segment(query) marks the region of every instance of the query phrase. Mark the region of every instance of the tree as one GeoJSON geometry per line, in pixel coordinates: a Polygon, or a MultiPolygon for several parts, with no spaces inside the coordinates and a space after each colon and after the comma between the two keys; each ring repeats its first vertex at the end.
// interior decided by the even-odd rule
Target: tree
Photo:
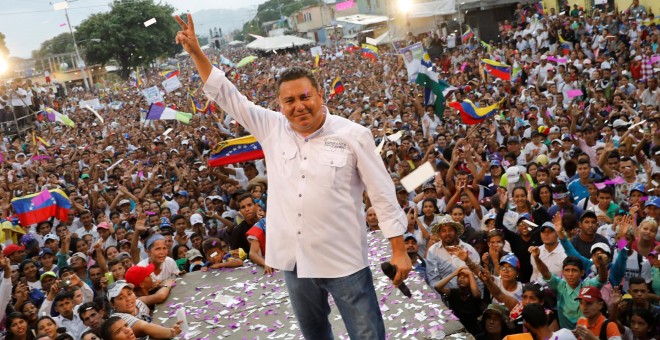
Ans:
{"type": "Polygon", "coordinates": [[[38,50],[32,51],[32,58],[40,58],[52,55],[67,53],[71,53],[75,51],[71,34],[68,32],[64,32],[50,39],[43,42],[38,50]]]}
{"type": "Polygon", "coordinates": [[[146,0],[137,2],[114,2],[110,12],[94,14],[81,23],[77,28],[76,37],[78,41],[89,40],[84,46],[85,59],[90,63],[96,63],[105,64],[111,60],[115,60],[120,68],[119,73],[122,79],[127,79],[131,71],[137,66],[151,63],[160,57],[172,55],[182,49],[175,44],[175,36],[179,26],[172,17],[175,9],[168,5],[155,4],[153,0],[146,0]],[[155,17],[156,23],[145,28],[144,22],[155,17]],[[94,39],[101,39],[101,42],[95,43],[94,39]]]}
{"type": "Polygon", "coordinates": [[[8,56],[9,55],[9,51],[6,45],[5,36],[3,33],[0,33],[0,55],[8,56]]]}

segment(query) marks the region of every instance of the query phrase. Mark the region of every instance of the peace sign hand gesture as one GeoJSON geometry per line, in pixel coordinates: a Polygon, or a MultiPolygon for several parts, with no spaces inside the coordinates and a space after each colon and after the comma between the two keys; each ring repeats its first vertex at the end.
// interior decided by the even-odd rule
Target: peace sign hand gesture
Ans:
{"type": "Polygon", "coordinates": [[[201,50],[199,43],[195,34],[194,23],[191,14],[187,14],[187,23],[183,21],[181,17],[177,15],[175,19],[181,27],[182,30],[177,32],[176,39],[176,44],[181,44],[185,51],[191,54],[202,51],[201,50]]]}

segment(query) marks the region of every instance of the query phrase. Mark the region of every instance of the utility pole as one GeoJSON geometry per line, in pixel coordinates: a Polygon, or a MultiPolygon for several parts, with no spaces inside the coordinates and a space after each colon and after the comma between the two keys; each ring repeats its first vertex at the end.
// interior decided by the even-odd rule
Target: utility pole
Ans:
{"type": "Polygon", "coordinates": [[[75,49],[78,66],[82,74],[85,87],[86,91],[90,90],[86,72],[86,66],[80,54],[79,50],[74,33],[71,26],[70,21],[68,14],[68,2],[71,0],[66,0],[63,2],[57,3],[53,5],[55,10],[59,10],[64,9],[68,27],[73,40],[74,48],[75,49]]]}

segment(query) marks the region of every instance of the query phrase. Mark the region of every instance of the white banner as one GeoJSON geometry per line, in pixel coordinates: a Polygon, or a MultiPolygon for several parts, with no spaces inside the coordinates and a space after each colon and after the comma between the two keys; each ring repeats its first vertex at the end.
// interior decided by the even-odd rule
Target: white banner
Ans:
{"type": "Polygon", "coordinates": [[[320,46],[317,46],[310,48],[310,52],[312,56],[312,57],[316,57],[316,55],[322,55],[322,48],[320,46]]]}
{"type": "Polygon", "coordinates": [[[94,109],[99,109],[103,108],[98,98],[94,98],[94,99],[83,100],[79,101],[79,105],[80,107],[84,107],[86,105],[94,109]]]}
{"type": "Polygon", "coordinates": [[[162,85],[166,92],[169,93],[178,89],[182,87],[182,83],[181,85],[179,78],[178,80],[178,76],[174,76],[162,82],[162,85]]]}
{"type": "Polygon", "coordinates": [[[143,94],[149,105],[150,104],[151,104],[164,101],[164,99],[160,92],[160,91],[157,86],[152,86],[154,87],[147,88],[142,91],[143,94]]]}

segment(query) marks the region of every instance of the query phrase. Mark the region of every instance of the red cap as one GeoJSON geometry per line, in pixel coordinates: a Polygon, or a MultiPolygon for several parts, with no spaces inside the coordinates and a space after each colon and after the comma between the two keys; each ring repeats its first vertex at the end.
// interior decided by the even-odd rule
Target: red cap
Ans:
{"type": "Polygon", "coordinates": [[[595,287],[584,287],[580,289],[579,295],[576,299],[576,300],[580,299],[585,301],[590,302],[600,301],[603,298],[599,289],[595,287]]]}
{"type": "Polygon", "coordinates": [[[25,247],[23,246],[19,246],[14,244],[10,244],[4,248],[2,252],[4,256],[8,257],[9,256],[10,256],[17,251],[24,251],[25,249],[25,247]]]}
{"type": "Polygon", "coordinates": [[[107,222],[102,222],[97,225],[97,229],[109,229],[110,226],[109,225],[107,222]]]}
{"type": "Polygon", "coordinates": [[[139,266],[133,266],[126,271],[124,278],[127,282],[132,284],[137,287],[144,281],[144,279],[153,273],[155,269],[155,265],[152,263],[145,267],[139,266]]]}

